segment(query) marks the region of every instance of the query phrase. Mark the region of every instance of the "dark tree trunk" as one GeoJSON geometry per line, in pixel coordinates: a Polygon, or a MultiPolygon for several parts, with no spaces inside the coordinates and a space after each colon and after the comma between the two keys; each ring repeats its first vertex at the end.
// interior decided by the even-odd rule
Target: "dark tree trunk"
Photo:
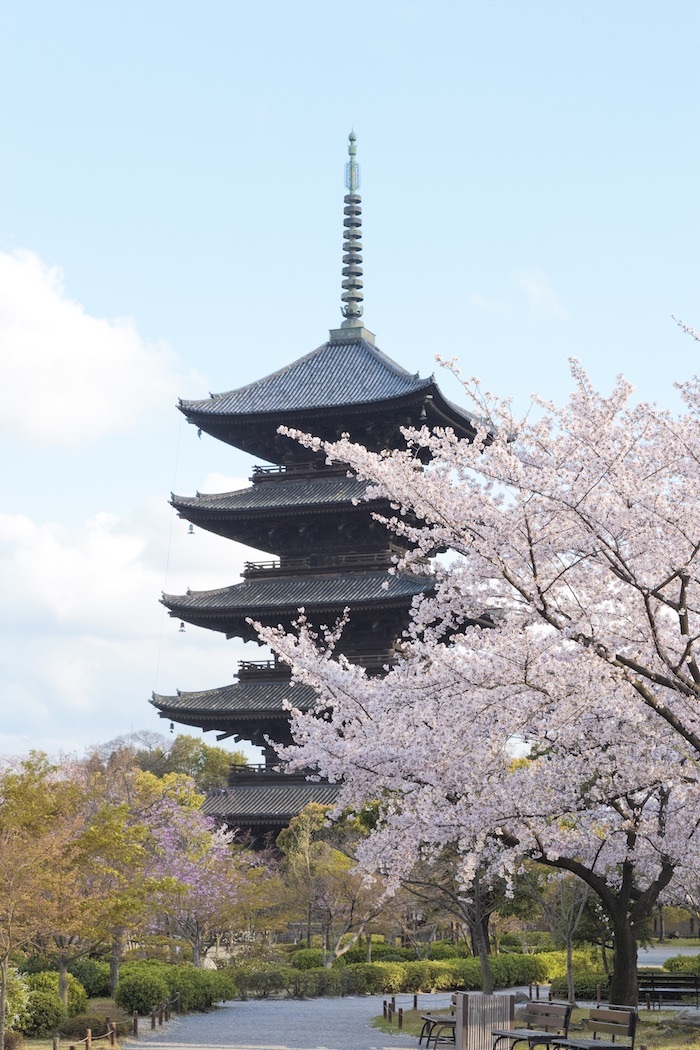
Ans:
{"type": "Polygon", "coordinates": [[[473,881],[473,922],[470,923],[472,939],[479,960],[482,978],[482,989],[485,994],[493,994],[494,988],[494,981],[489,958],[488,927],[489,917],[484,911],[481,895],[481,881],[478,871],[473,881]]]}
{"type": "Polygon", "coordinates": [[[614,927],[615,946],[613,970],[611,980],[609,1002],[613,1005],[636,1006],[638,1002],[637,961],[638,946],[635,929],[631,927],[625,908],[625,913],[619,915],[619,920],[612,916],[614,927]]]}
{"type": "Polygon", "coordinates": [[[124,928],[116,928],[111,932],[113,933],[109,964],[110,968],[109,985],[110,996],[114,998],[119,982],[119,967],[124,951],[124,941],[125,933],[124,928]]]}

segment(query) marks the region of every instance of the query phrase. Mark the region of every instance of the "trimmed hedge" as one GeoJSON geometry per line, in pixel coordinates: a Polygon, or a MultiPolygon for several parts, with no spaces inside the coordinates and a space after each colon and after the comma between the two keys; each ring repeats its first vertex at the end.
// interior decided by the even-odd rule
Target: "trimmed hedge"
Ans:
{"type": "MultiPolygon", "coordinates": [[[[596,998],[598,986],[604,999],[608,996],[610,976],[604,973],[587,972],[589,973],[574,973],[574,981],[575,995],[577,999],[592,1000],[596,998]]],[[[566,1000],[568,996],[568,985],[566,976],[556,978],[552,981],[550,990],[553,998],[566,1000]]]]}
{"type": "Polygon", "coordinates": [[[177,993],[180,997],[180,1009],[184,1011],[204,1011],[215,1003],[233,998],[236,994],[236,987],[231,970],[203,970],[187,964],[177,965],[150,963],[126,964],[120,969],[120,981],[115,998],[117,1002],[130,1012],[149,1013],[154,1006],[177,993]]]}
{"type": "Polygon", "coordinates": [[[694,955],[690,956],[682,955],[678,955],[667,958],[663,964],[663,968],[671,972],[677,972],[700,973],[700,955],[694,955]]]}
{"type": "MultiPolygon", "coordinates": [[[[456,957],[442,960],[428,960],[408,962],[381,961],[373,963],[354,963],[330,968],[244,964],[232,967],[230,971],[241,994],[261,998],[275,995],[286,994],[301,998],[326,995],[349,994],[390,994],[455,990],[476,991],[482,988],[481,970],[477,959],[456,957]]],[[[557,967],[559,960],[550,953],[538,955],[503,955],[490,958],[495,985],[500,988],[533,983],[546,983],[549,979],[549,969],[557,967]]],[[[312,960],[314,949],[305,950],[304,963],[312,960]]]]}

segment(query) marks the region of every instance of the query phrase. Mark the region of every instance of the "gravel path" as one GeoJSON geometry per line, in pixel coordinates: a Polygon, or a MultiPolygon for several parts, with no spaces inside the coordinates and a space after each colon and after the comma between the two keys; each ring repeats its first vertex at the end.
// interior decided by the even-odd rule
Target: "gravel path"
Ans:
{"type": "MultiPolygon", "coordinates": [[[[370,1027],[369,1020],[382,1013],[383,997],[366,997],[323,998],[307,1000],[253,1000],[228,1002],[205,1014],[189,1014],[151,1031],[142,1021],[139,1039],[128,1039],[128,1050],[216,1050],[223,1047],[239,1050],[402,1050],[406,1048],[417,1049],[417,1040],[414,1036],[388,1035],[370,1027]]],[[[418,1005],[421,1010],[443,1009],[449,1005],[449,995],[426,995],[419,995],[418,1005]]],[[[412,1007],[412,996],[398,996],[396,1006],[412,1007]]]]}

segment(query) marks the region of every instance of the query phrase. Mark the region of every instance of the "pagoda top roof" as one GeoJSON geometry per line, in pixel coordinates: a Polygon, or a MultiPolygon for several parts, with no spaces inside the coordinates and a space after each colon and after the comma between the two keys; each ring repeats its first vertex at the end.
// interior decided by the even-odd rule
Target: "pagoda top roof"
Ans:
{"type": "Polygon", "coordinates": [[[308,804],[312,802],[323,805],[333,805],[338,797],[341,786],[322,782],[288,783],[281,782],[272,784],[242,784],[210,792],[202,805],[202,811],[208,816],[224,818],[232,823],[240,822],[243,827],[249,822],[277,826],[282,822],[287,824],[308,804]]]}
{"type": "Polygon", "coordinates": [[[229,716],[239,719],[256,718],[262,715],[288,718],[289,714],[282,705],[286,699],[300,710],[307,711],[314,708],[318,696],[311,687],[287,680],[282,681],[239,681],[217,688],[194,692],[178,691],[176,696],[167,696],[153,693],[150,703],[166,716],[174,716],[184,713],[195,715],[202,721],[220,721],[222,717],[229,716]]]}
{"type": "MultiPolygon", "coordinates": [[[[434,378],[421,379],[419,375],[408,372],[364,338],[332,340],[285,367],[257,381],[224,393],[214,394],[206,400],[180,400],[180,408],[185,414],[210,415],[266,415],[367,404],[396,399],[426,391],[434,384],[434,378]]],[[[468,414],[461,412],[465,422],[469,421],[468,414]]]]}

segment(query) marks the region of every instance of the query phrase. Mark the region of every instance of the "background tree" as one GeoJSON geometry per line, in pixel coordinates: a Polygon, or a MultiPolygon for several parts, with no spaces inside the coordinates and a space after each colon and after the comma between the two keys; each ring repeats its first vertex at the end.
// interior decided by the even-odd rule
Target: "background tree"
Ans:
{"type": "Polygon", "coordinates": [[[16,763],[5,762],[0,771],[0,1048],[4,1040],[10,960],[14,953],[35,943],[41,932],[56,919],[57,888],[64,877],[64,863],[69,859],[73,827],[72,815],[79,800],[75,785],[61,779],[58,768],[50,764],[45,756],[35,753],[16,763]]]}
{"type": "Polygon", "coordinates": [[[174,773],[191,776],[198,790],[203,792],[226,786],[231,764],[247,765],[247,758],[244,752],[238,750],[232,751],[207,743],[192,735],[180,733],[173,737],[150,731],[137,731],[117,738],[95,749],[92,755],[104,768],[109,765],[134,765],[159,777],[174,773]]]}
{"type": "Polygon", "coordinates": [[[323,965],[330,967],[333,961],[347,952],[360,938],[369,924],[382,913],[382,887],[366,881],[357,870],[356,861],[347,855],[364,834],[359,821],[346,821],[332,829],[328,827],[327,817],[330,807],[310,803],[276,839],[285,859],[283,870],[287,883],[300,907],[300,915],[307,928],[307,946],[311,946],[311,934],[314,924],[320,925],[322,932],[323,965]]]}

